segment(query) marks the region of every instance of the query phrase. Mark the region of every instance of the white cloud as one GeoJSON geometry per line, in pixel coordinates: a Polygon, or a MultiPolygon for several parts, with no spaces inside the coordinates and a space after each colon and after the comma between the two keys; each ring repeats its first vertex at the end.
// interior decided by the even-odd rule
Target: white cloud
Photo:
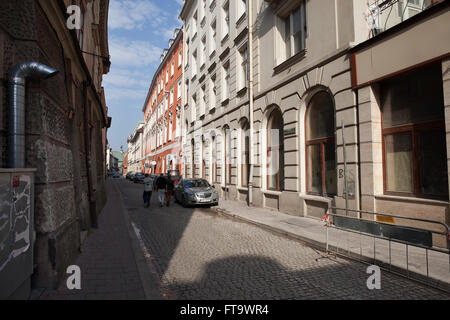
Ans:
{"type": "Polygon", "coordinates": [[[109,27],[112,29],[126,29],[124,30],[142,29],[145,23],[149,22],[153,27],[167,20],[166,19],[167,14],[151,1],[147,0],[111,0],[109,11],[109,27]]]}
{"type": "Polygon", "coordinates": [[[143,72],[136,71],[127,69],[118,69],[112,68],[110,73],[104,76],[103,84],[109,87],[113,86],[124,87],[141,87],[148,88],[149,84],[151,80],[150,75],[143,72]]]}
{"type": "Polygon", "coordinates": [[[157,47],[146,41],[136,40],[131,41],[123,38],[115,38],[111,37],[109,41],[109,47],[113,66],[126,67],[142,67],[149,66],[150,64],[159,62],[159,59],[163,49],[157,47]]]}
{"type": "Polygon", "coordinates": [[[148,92],[147,89],[141,88],[142,89],[126,88],[122,88],[124,87],[119,88],[115,87],[116,88],[106,88],[107,92],[108,92],[106,98],[108,104],[114,101],[120,101],[133,100],[136,104],[126,105],[121,105],[126,108],[133,107],[137,107],[142,108],[142,104],[143,105],[148,92]]]}

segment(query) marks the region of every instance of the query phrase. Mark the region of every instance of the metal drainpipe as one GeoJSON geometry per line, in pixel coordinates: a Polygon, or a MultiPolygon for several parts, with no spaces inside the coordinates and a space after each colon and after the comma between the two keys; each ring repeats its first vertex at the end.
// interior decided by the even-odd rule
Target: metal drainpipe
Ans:
{"type": "Polygon", "coordinates": [[[9,116],[8,139],[9,150],[8,155],[8,168],[25,168],[25,118],[26,108],[25,104],[26,82],[26,78],[35,79],[47,79],[57,74],[59,71],[48,66],[38,63],[39,62],[28,61],[16,65],[11,68],[9,72],[8,82],[9,88],[9,116]]]}
{"type": "Polygon", "coordinates": [[[253,202],[253,181],[254,159],[254,154],[253,145],[254,141],[253,136],[254,127],[253,120],[253,107],[254,103],[253,98],[253,38],[253,0],[248,0],[248,37],[249,71],[249,132],[250,130],[249,137],[249,159],[250,165],[248,187],[248,206],[251,206],[253,202]]]}

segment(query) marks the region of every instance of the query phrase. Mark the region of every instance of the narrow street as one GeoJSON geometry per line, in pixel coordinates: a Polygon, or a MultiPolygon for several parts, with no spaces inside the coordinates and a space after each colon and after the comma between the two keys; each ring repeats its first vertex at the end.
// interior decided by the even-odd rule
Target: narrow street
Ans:
{"type": "Polygon", "coordinates": [[[296,241],[282,237],[254,226],[216,215],[214,209],[200,208],[184,208],[177,204],[172,203],[170,207],[160,208],[154,192],[150,208],[144,208],[142,201],[142,185],[133,183],[123,179],[110,180],[119,190],[125,206],[125,214],[129,215],[130,221],[141,236],[146,252],[148,266],[158,278],[163,296],[168,299],[346,299],[450,299],[449,295],[442,292],[382,271],[381,290],[369,290],[365,284],[370,274],[366,273],[367,265],[345,259],[317,259],[321,253],[296,241]]]}

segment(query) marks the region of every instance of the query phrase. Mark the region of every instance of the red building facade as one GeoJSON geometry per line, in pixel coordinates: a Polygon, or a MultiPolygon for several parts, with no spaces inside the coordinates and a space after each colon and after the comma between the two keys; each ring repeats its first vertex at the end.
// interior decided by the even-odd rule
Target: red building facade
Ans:
{"type": "Polygon", "coordinates": [[[181,175],[181,151],[182,143],[181,124],[183,73],[183,34],[181,30],[175,29],[174,39],[169,40],[169,49],[165,49],[161,57],[161,63],[154,76],[143,108],[145,125],[144,128],[144,143],[143,147],[145,156],[142,165],[142,172],[156,174],[165,173],[169,170],[180,170],[181,175]]]}

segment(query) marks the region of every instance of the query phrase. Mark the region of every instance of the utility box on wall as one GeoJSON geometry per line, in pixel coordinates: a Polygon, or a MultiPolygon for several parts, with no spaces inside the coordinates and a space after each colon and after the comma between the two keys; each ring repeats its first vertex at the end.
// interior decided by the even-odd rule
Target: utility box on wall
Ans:
{"type": "Polygon", "coordinates": [[[0,299],[28,299],[31,291],[31,276],[33,272],[33,253],[34,231],[34,175],[35,169],[0,169],[0,299]]]}

